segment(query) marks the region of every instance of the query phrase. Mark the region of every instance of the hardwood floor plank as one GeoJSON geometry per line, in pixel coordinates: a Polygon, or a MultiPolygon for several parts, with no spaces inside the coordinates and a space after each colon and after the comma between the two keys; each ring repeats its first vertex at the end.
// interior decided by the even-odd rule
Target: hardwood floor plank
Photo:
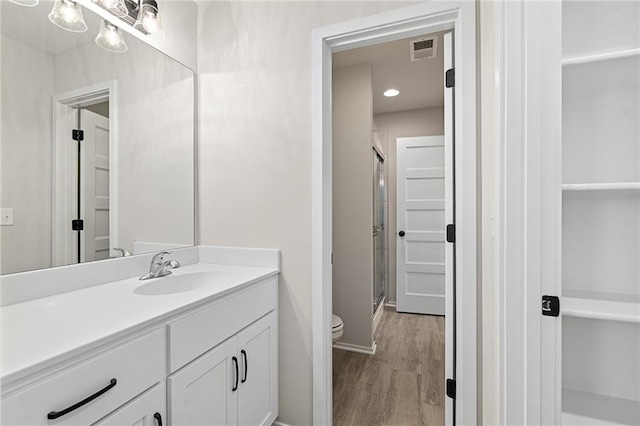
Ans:
{"type": "Polygon", "coordinates": [[[333,375],[334,425],[362,426],[367,425],[423,425],[436,426],[444,424],[444,339],[444,317],[398,313],[390,309],[385,309],[375,335],[378,350],[374,356],[333,349],[333,375]]]}

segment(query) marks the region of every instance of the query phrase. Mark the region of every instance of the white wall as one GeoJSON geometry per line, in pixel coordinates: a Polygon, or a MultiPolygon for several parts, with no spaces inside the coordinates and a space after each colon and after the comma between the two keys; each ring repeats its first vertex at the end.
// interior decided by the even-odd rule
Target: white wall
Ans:
{"type": "Polygon", "coordinates": [[[443,107],[421,109],[381,114],[374,114],[374,128],[382,135],[386,134],[386,156],[386,164],[388,175],[388,185],[387,189],[388,199],[388,247],[389,253],[388,302],[394,304],[396,300],[396,253],[397,233],[396,204],[397,200],[396,193],[396,165],[397,161],[396,154],[396,139],[402,137],[444,135],[444,111],[443,107]]]}
{"type": "Polygon", "coordinates": [[[1,98],[0,175],[0,208],[14,208],[14,226],[0,226],[1,251],[0,270],[2,274],[49,267],[51,263],[51,209],[51,186],[50,182],[51,164],[51,97],[53,93],[53,57],[1,35],[1,98]]]}
{"type": "Polygon", "coordinates": [[[340,342],[371,349],[373,344],[373,240],[372,236],[373,216],[373,186],[372,111],[373,107],[372,88],[372,68],[369,64],[333,69],[333,152],[333,312],[342,318],[345,328],[340,342]]]}
{"type": "Polygon", "coordinates": [[[280,248],[283,261],[279,292],[280,420],[291,425],[310,425],[312,420],[311,269],[311,72],[310,35],[313,28],[408,5],[402,2],[262,2],[199,2],[198,53],[199,89],[199,156],[200,237],[203,244],[280,248]]]}
{"type": "Polygon", "coordinates": [[[111,80],[117,80],[117,107],[118,125],[116,140],[118,152],[116,162],[118,208],[117,213],[119,227],[117,234],[118,246],[133,252],[133,241],[194,244],[194,128],[194,76],[190,70],[135,39],[128,38],[129,50],[123,54],[114,54],[99,48],[92,42],[56,55],[54,59],[55,84],[53,89],[57,94],[111,80]]]}

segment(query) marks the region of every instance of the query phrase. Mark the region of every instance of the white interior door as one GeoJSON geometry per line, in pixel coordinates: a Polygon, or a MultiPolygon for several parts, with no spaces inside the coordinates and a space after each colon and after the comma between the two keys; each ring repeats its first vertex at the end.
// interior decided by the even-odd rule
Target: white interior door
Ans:
{"type": "Polygon", "coordinates": [[[398,232],[397,257],[397,310],[401,312],[441,315],[445,315],[445,241],[446,233],[445,212],[447,205],[445,198],[445,180],[448,172],[445,166],[445,136],[440,136],[397,138],[397,228],[398,232]]]}
{"type": "Polygon", "coordinates": [[[83,178],[81,184],[81,209],[83,213],[84,225],[81,241],[81,262],[110,258],[109,219],[109,166],[110,162],[109,141],[109,119],[82,108],[81,113],[81,126],[84,131],[84,140],[82,144],[82,157],[81,174],[83,178]]]}

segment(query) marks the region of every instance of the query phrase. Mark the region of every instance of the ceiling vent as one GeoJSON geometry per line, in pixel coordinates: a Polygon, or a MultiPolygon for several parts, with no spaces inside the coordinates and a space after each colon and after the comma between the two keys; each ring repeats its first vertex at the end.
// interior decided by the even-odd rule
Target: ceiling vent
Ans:
{"type": "Polygon", "coordinates": [[[411,40],[409,43],[410,47],[410,54],[411,62],[427,59],[435,58],[437,51],[437,36],[433,36],[435,37],[430,37],[411,40]]]}

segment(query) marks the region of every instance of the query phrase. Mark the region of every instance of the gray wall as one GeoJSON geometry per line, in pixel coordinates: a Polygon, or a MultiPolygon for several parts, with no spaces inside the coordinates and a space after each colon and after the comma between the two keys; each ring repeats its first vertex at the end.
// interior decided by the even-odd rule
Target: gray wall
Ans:
{"type": "Polygon", "coordinates": [[[387,297],[389,303],[396,303],[396,244],[397,240],[396,231],[396,184],[396,139],[402,137],[444,135],[444,111],[443,107],[430,108],[373,115],[374,127],[380,137],[386,134],[386,163],[388,175],[388,228],[388,239],[389,261],[388,292],[387,297]]]}
{"type": "Polygon", "coordinates": [[[51,99],[53,92],[53,56],[30,47],[1,35],[1,42],[1,106],[0,169],[0,208],[14,208],[14,226],[0,226],[1,252],[0,268],[2,274],[26,270],[45,268],[51,265],[51,99]]]}
{"type": "Polygon", "coordinates": [[[311,241],[311,32],[314,28],[406,6],[415,2],[374,1],[330,2],[317,1],[299,2],[277,1],[199,1],[198,53],[199,91],[199,189],[200,238],[203,244],[279,248],[282,253],[282,270],[279,286],[279,302],[280,422],[298,426],[309,425],[312,420],[311,241]]]}
{"type": "Polygon", "coordinates": [[[344,325],[344,333],[340,342],[371,349],[373,342],[372,318],[373,314],[373,240],[372,236],[373,180],[372,120],[373,116],[372,81],[372,65],[365,64],[333,70],[333,145],[332,149],[333,167],[333,312],[342,318],[344,325]]]}

